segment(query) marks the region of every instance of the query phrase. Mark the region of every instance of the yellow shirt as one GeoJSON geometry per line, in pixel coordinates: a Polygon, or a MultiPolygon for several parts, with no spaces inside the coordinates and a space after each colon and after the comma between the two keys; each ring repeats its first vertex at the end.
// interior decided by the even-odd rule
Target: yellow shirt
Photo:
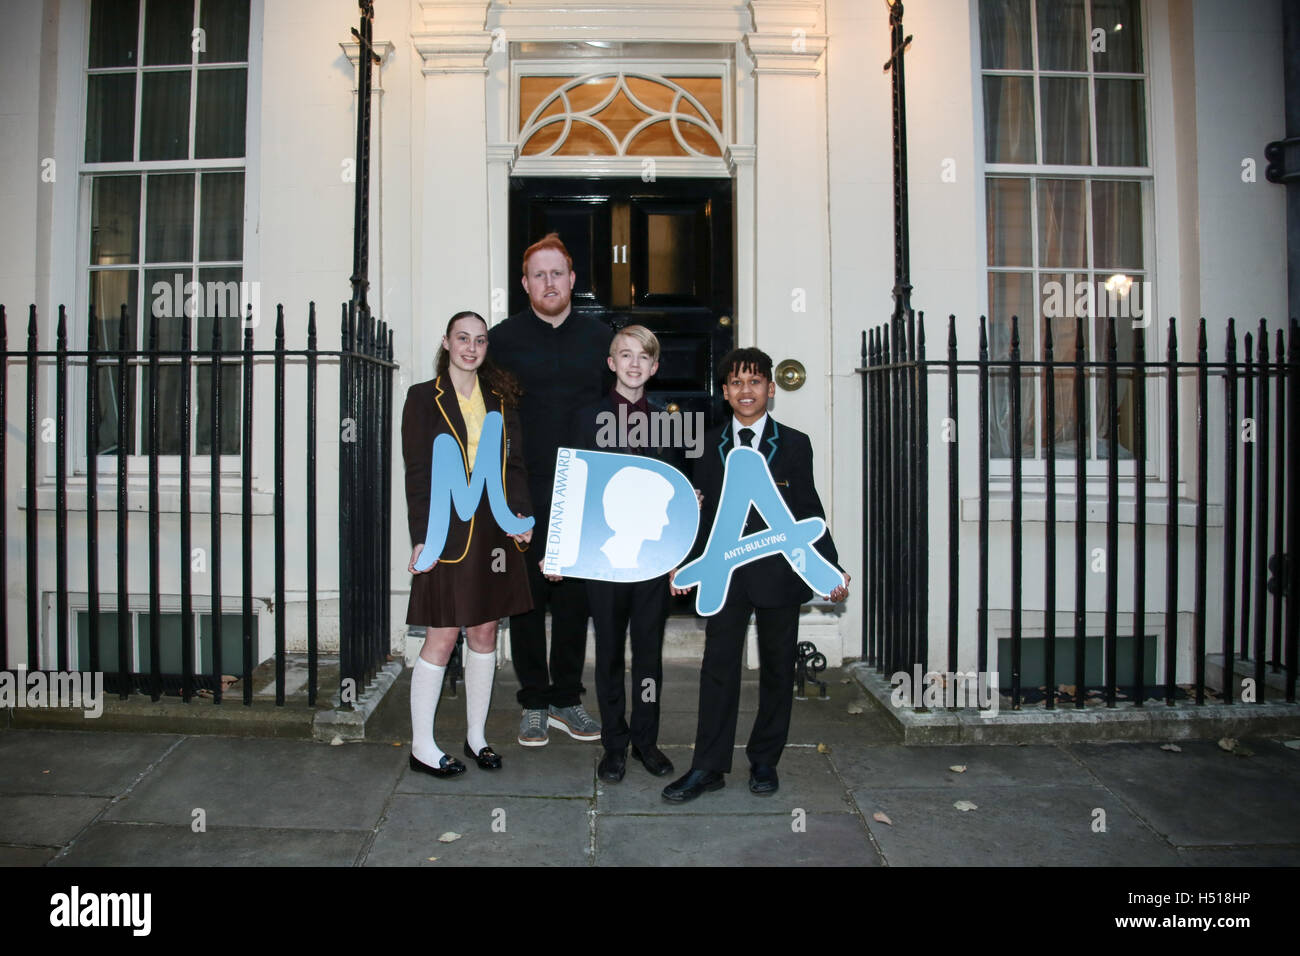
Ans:
{"type": "Polygon", "coordinates": [[[466,425],[467,440],[466,445],[466,452],[470,470],[473,469],[482,428],[487,412],[477,376],[476,375],[473,391],[468,399],[456,391],[461,413],[466,425]]]}

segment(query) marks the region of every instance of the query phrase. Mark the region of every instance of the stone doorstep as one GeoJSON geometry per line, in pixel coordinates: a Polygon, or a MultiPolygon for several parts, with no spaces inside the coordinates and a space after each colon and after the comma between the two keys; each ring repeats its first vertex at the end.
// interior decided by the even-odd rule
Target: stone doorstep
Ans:
{"type": "MultiPolygon", "coordinates": [[[[1205,672],[1207,684],[1216,687],[1223,687],[1224,659],[1223,654],[1206,654],[1205,672]]],[[[1280,697],[1285,695],[1286,673],[1284,669],[1274,671],[1271,666],[1266,664],[1264,687],[1280,697]]],[[[1240,695],[1240,679],[1245,678],[1255,678],[1255,661],[1233,657],[1233,671],[1238,680],[1238,688],[1235,694],[1240,695]]]]}
{"type": "Polygon", "coordinates": [[[338,692],[331,700],[329,709],[317,711],[313,720],[310,736],[319,741],[331,741],[336,737],[346,740],[365,740],[366,722],[375,712],[386,693],[390,690],[403,670],[403,663],[399,660],[390,660],[379,669],[374,678],[360,693],[355,704],[349,707],[343,707],[338,692]]]}
{"type": "Polygon", "coordinates": [[[1080,711],[1070,706],[1049,713],[1040,707],[1020,711],[1000,710],[995,717],[983,717],[971,709],[920,712],[910,708],[896,708],[891,704],[892,684],[869,665],[855,661],[844,668],[858,685],[897,724],[904,745],[997,744],[1127,741],[1216,740],[1222,737],[1300,735],[1300,705],[1281,702],[1226,705],[1220,704],[1136,707],[1128,702],[1114,708],[1090,707],[1080,711]]]}

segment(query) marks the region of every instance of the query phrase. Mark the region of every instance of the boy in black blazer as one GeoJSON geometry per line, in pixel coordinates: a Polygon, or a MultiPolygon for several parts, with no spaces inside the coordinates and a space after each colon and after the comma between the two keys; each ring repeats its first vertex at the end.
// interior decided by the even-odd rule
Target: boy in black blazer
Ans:
{"type": "MultiPolygon", "coordinates": [[[[673,772],[673,765],[657,746],[662,675],[662,646],[669,605],[669,586],[666,574],[650,580],[633,582],[587,581],[587,596],[595,634],[595,678],[605,752],[597,771],[601,781],[617,783],[625,776],[627,747],[652,775],[663,776],[673,772]],[[632,660],[631,724],[627,721],[624,682],[624,646],[630,631],[632,660]]],[[[577,446],[585,449],[654,456],[681,470],[684,463],[679,449],[632,444],[648,432],[649,415],[665,411],[646,397],[646,385],[657,370],[660,348],[656,336],[644,326],[630,325],[615,333],[607,362],[616,377],[616,384],[603,399],[580,410],[574,418],[573,432],[577,446]],[[624,435],[602,423],[621,420],[630,423],[624,435]],[[633,425],[635,416],[644,416],[640,430],[633,425]],[[627,406],[620,417],[620,406],[627,406]]]]}
{"type": "MultiPolygon", "coordinates": [[[[750,765],[749,788],[756,795],[771,795],[780,787],[776,767],[788,736],[792,704],[799,610],[814,593],[778,553],[735,569],[722,610],[708,618],[700,682],[697,733],[691,771],[664,789],[664,799],[682,803],[725,785],[724,774],[731,771],[739,704],[742,653],[750,614],[756,619],[760,668],[759,707],[746,750],[750,765]]],[[[723,393],[733,415],[706,435],[703,454],[695,466],[695,485],[702,495],[701,522],[691,560],[703,553],[719,503],[726,455],[739,443],[756,449],[765,457],[770,474],[795,520],[825,516],[813,479],[811,444],[807,436],[767,415],[768,400],[775,394],[771,358],[759,349],[735,349],[722,360],[723,393]]],[[[849,576],[839,565],[829,529],[813,546],[843,574],[843,583],[828,596],[837,603],[847,595],[849,576]]],[[[763,529],[762,517],[751,507],[743,533],[751,534],[763,529]]]]}

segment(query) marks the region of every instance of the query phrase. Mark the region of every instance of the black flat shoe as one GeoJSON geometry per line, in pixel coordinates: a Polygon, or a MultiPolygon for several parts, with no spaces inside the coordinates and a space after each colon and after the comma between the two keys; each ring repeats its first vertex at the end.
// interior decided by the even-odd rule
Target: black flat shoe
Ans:
{"type": "Polygon", "coordinates": [[[626,769],[626,751],[622,749],[616,750],[607,749],[597,768],[599,780],[610,783],[618,783],[624,778],[626,769]]]}
{"type": "Polygon", "coordinates": [[[779,781],[776,767],[755,764],[751,766],[749,781],[750,792],[756,795],[766,796],[774,794],[779,789],[779,781]]]}
{"type": "Polygon", "coordinates": [[[466,756],[476,761],[479,768],[487,770],[493,770],[502,768],[502,758],[493,751],[489,745],[481,749],[478,753],[474,752],[466,740],[464,744],[464,752],[466,756]]]}
{"type": "Polygon", "coordinates": [[[450,755],[446,754],[441,758],[440,766],[435,768],[420,761],[411,754],[409,760],[409,766],[412,771],[427,773],[436,777],[443,778],[456,776],[466,771],[465,765],[450,755]]]}
{"type": "Polygon", "coordinates": [[[664,788],[662,795],[665,800],[676,803],[683,803],[694,799],[703,793],[720,789],[725,786],[724,776],[721,772],[697,770],[693,769],[681,778],[664,788]]]}
{"type": "Polygon", "coordinates": [[[643,751],[634,745],[631,749],[632,757],[641,762],[647,771],[655,776],[662,776],[672,773],[674,769],[672,762],[655,746],[649,746],[643,751]]]}

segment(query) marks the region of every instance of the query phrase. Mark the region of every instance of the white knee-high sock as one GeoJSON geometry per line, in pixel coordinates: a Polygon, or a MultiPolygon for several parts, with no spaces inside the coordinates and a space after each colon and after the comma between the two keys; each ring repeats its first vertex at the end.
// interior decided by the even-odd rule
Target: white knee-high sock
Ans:
{"type": "Polygon", "coordinates": [[[478,653],[465,646],[464,680],[466,691],[467,741],[476,754],[487,745],[485,738],[485,724],[489,709],[496,664],[496,652],[478,653]]]}
{"type": "Polygon", "coordinates": [[[432,767],[438,767],[444,752],[437,747],[433,737],[434,718],[443,683],[445,667],[434,665],[422,658],[418,658],[412,673],[410,701],[413,740],[412,753],[416,759],[432,767]]]}

